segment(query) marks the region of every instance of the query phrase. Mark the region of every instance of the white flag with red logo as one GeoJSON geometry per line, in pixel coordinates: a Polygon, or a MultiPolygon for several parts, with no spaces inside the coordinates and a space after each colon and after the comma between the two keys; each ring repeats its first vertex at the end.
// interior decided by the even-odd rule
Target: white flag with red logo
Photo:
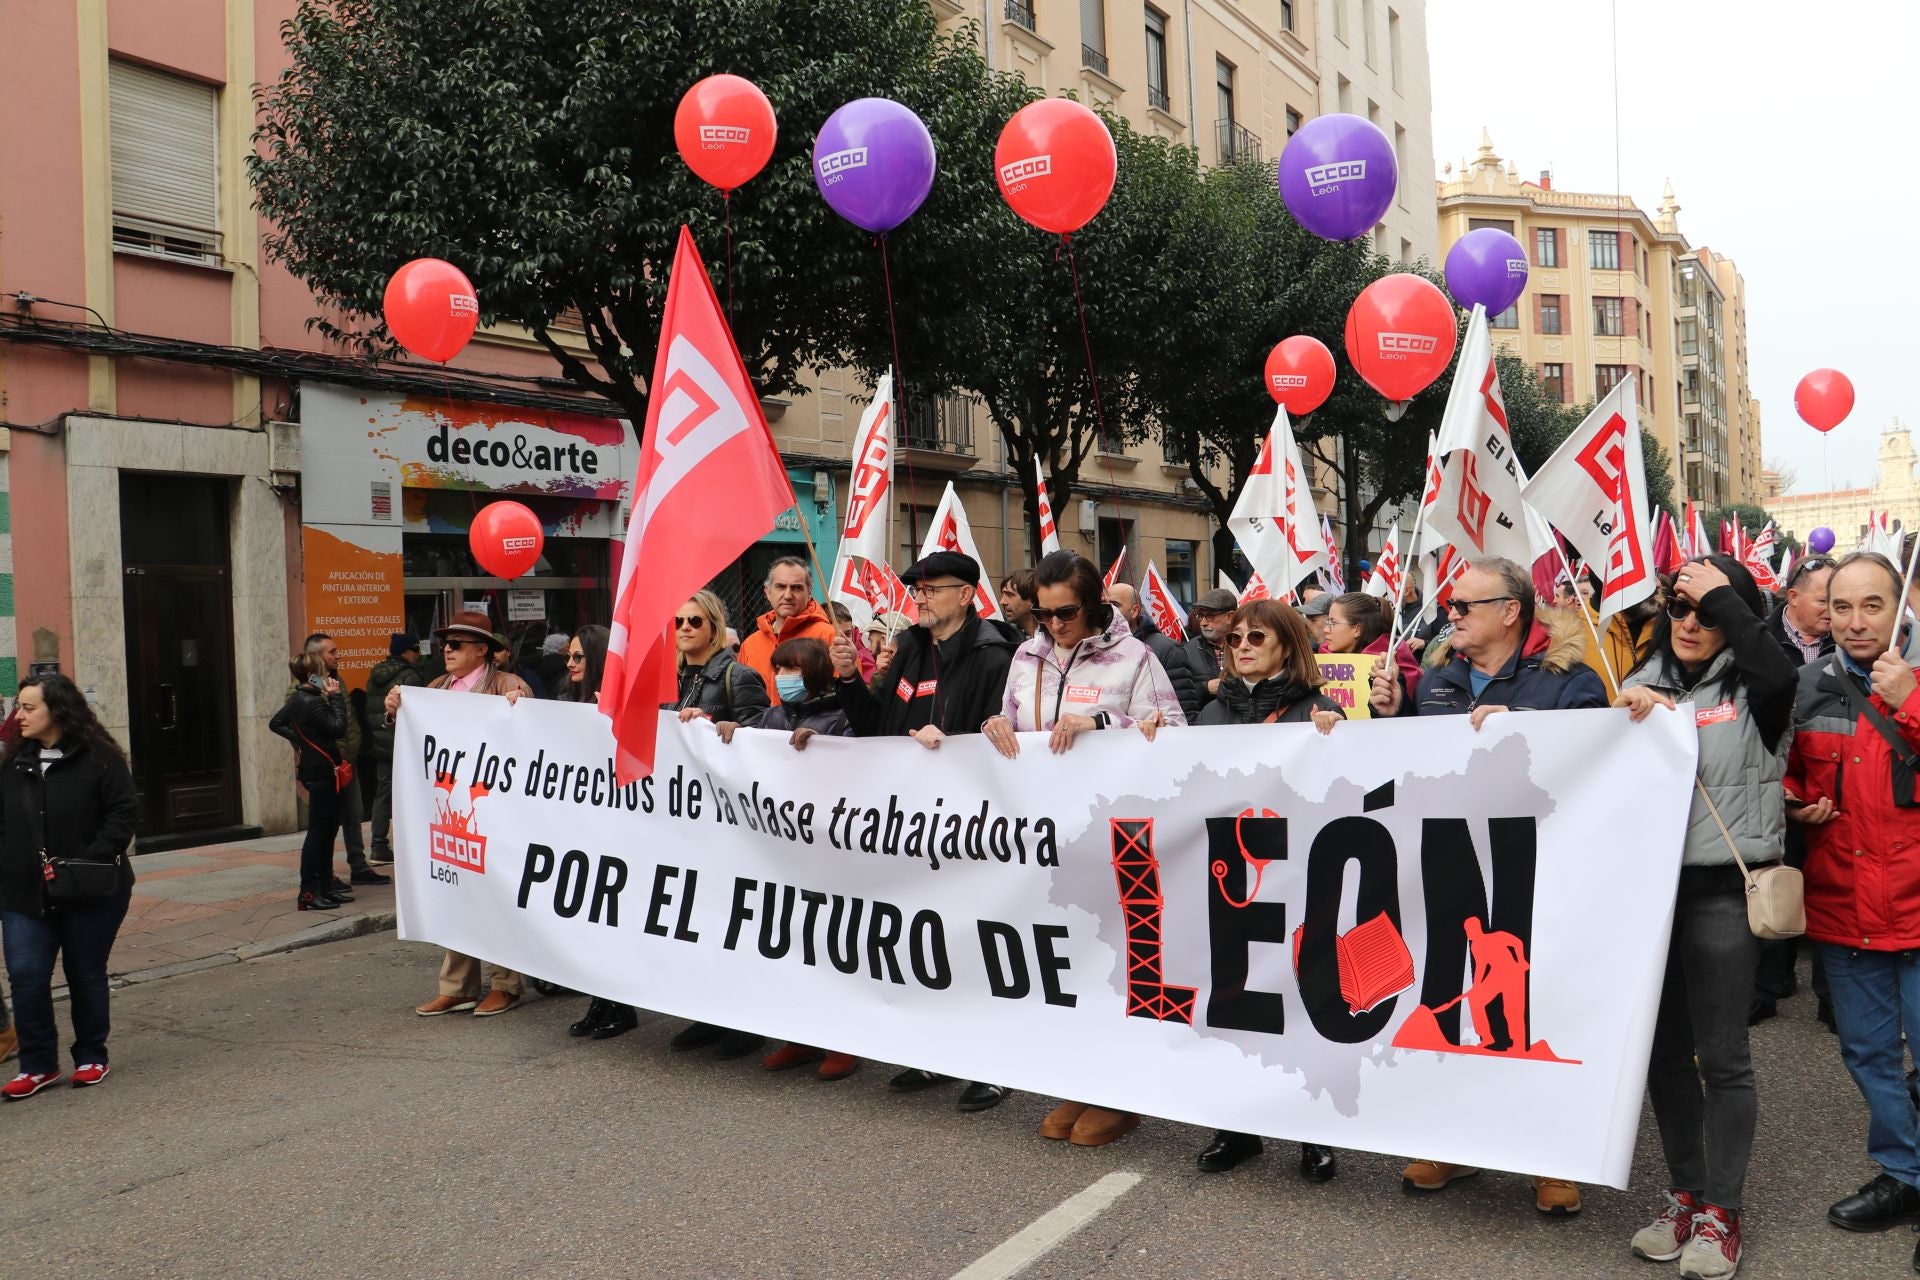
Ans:
{"type": "Polygon", "coordinates": [[[1103,587],[1109,588],[1118,583],[1122,582],[1127,550],[1124,544],[1115,559],[1103,576],[1103,587]]]}
{"type": "Polygon", "coordinates": [[[1452,596],[1455,583],[1467,567],[1467,557],[1450,545],[1445,545],[1432,555],[1421,557],[1422,577],[1422,620],[1429,620],[1445,609],[1452,596]]]}
{"type": "Polygon", "coordinates": [[[828,600],[846,605],[856,626],[863,631],[871,624],[879,607],[872,600],[866,576],[866,562],[849,555],[843,544],[834,564],[827,593],[828,600]]]}
{"type": "Polygon", "coordinates": [[[977,613],[986,618],[998,618],[1000,613],[996,594],[987,586],[984,563],[979,554],[963,504],[958,497],[953,481],[949,481],[934,514],[920,552],[922,558],[941,550],[956,551],[966,555],[981,567],[981,580],[976,589],[975,601],[977,613]]]}
{"type": "Polygon", "coordinates": [[[1781,589],[1781,583],[1775,572],[1772,561],[1775,550],[1775,533],[1771,519],[1760,534],[1752,539],[1743,562],[1754,578],[1756,583],[1763,591],[1776,592],[1781,589]]]}
{"type": "Polygon", "coordinates": [[[1248,561],[1268,588],[1289,596],[1297,583],[1329,560],[1327,546],[1322,536],[1302,456],[1284,408],[1278,409],[1266,440],[1227,522],[1248,561]]]}
{"type": "Polygon", "coordinates": [[[1390,528],[1382,549],[1362,589],[1369,596],[1398,599],[1401,595],[1403,573],[1397,544],[1398,528],[1390,528]]]}
{"type": "Polygon", "coordinates": [[[1702,511],[1690,500],[1687,504],[1687,526],[1682,542],[1682,551],[1688,560],[1709,554],[1713,549],[1707,534],[1702,511]]]}
{"type": "Polygon", "coordinates": [[[1327,552],[1327,561],[1318,572],[1326,588],[1336,596],[1346,593],[1344,571],[1329,517],[1323,514],[1320,520],[1321,538],[1327,552]]]}
{"type": "Polygon", "coordinates": [[[1646,482],[1636,404],[1636,379],[1619,381],[1525,486],[1524,501],[1603,567],[1596,610],[1603,618],[1644,600],[1658,588],[1658,570],[1650,537],[1646,482]]]}
{"type": "Polygon", "coordinates": [[[1523,506],[1521,469],[1512,444],[1484,308],[1476,304],[1471,316],[1433,454],[1443,459],[1434,504],[1427,518],[1432,528],[1472,557],[1499,556],[1527,566],[1533,559],[1523,506]]]}
{"type": "Polygon", "coordinates": [[[883,561],[863,561],[862,571],[866,593],[876,613],[894,612],[903,614],[909,622],[918,622],[918,610],[908,587],[887,562],[883,561]]]}
{"type": "Polygon", "coordinates": [[[1239,603],[1244,604],[1249,602],[1271,598],[1271,592],[1259,572],[1255,570],[1251,575],[1246,586],[1239,591],[1237,598],[1239,603]]]}
{"type": "Polygon", "coordinates": [[[1036,456],[1035,460],[1038,512],[1041,539],[1040,552],[1042,556],[1060,551],[1061,547],[1044,469],[1040,458],[1036,456]]]}
{"type": "Polygon", "coordinates": [[[1184,642],[1186,638],[1185,627],[1188,616],[1169,590],[1154,562],[1150,559],[1141,588],[1141,602],[1160,631],[1178,642],[1184,642]]]}
{"type": "Polygon", "coordinates": [[[885,609],[869,600],[859,560],[885,560],[889,554],[894,462],[894,408],[891,371],[883,375],[856,431],[845,517],[827,598],[846,605],[861,629],[870,624],[874,613],[885,609]]]}
{"type": "Polygon", "coordinates": [[[780,514],[796,504],[782,460],[689,230],[682,226],[669,283],[621,563],[598,707],[612,721],[618,781],[624,785],[651,772],[659,707],[673,696],[676,656],[666,633],[675,611],[774,526],[780,514]]]}

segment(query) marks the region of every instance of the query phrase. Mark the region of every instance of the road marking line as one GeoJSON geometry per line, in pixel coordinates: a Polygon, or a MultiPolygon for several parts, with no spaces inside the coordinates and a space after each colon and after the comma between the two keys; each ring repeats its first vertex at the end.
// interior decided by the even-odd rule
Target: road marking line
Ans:
{"type": "Polygon", "coordinates": [[[1103,1177],[1090,1186],[1065,1200],[1029,1225],[953,1276],[951,1280],[1007,1280],[1023,1271],[1040,1257],[1097,1217],[1142,1180],[1143,1175],[1128,1171],[1116,1171],[1103,1177]]]}

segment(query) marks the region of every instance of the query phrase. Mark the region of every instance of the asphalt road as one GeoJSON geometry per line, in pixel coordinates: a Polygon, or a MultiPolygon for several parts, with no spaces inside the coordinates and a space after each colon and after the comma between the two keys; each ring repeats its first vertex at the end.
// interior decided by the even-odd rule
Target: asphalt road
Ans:
{"type": "MultiPolygon", "coordinates": [[[[583,1001],[537,998],[499,1019],[417,1019],[409,1007],[431,993],[435,952],[381,935],[134,987],[115,995],[114,1076],[97,1090],[60,1089],[0,1108],[0,1277],[953,1276],[1111,1173],[1139,1174],[1139,1181],[1019,1274],[1032,1277],[1660,1276],[1626,1252],[1629,1236],[1653,1214],[1665,1178],[1649,1116],[1644,1119],[1633,1192],[1588,1189],[1584,1213],[1556,1222],[1535,1215],[1525,1179],[1492,1173],[1418,1200],[1400,1191],[1398,1159],[1347,1152],[1335,1182],[1310,1187],[1295,1178],[1291,1143],[1226,1176],[1197,1173],[1192,1156],[1209,1134],[1154,1120],[1118,1144],[1090,1151],[1040,1140],[1035,1131],[1051,1100],[1024,1095],[980,1116],[955,1111],[953,1086],[912,1097],[889,1094],[878,1063],[836,1084],[667,1050],[676,1021],[644,1014],[640,1029],[611,1042],[574,1041],[563,1033],[583,1001]]],[[[1762,1121],[1749,1185],[1745,1277],[1837,1277],[1910,1275],[1911,1230],[1856,1237],[1826,1225],[1824,1207],[1875,1172],[1864,1155],[1865,1110],[1803,994],[1756,1032],[1762,1121]]]]}

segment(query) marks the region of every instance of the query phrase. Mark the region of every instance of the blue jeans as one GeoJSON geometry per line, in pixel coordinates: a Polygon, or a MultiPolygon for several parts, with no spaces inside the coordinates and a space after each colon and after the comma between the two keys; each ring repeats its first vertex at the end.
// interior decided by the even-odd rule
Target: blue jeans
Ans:
{"type": "Polygon", "coordinates": [[[1869,1107],[1868,1153],[1887,1174],[1910,1186],[1920,1187],[1920,1118],[1906,1084],[1902,1034],[1920,1044],[1920,952],[1875,952],[1822,943],[1818,947],[1825,960],[1843,1061],[1869,1107]]]}
{"type": "Polygon", "coordinates": [[[55,907],[42,919],[11,911],[0,911],[0,929],[4,934],[4,956],[12,987],[22,1073],[51,1074],[59,1069],[58,1034],[50,989],[55,956],[60,955],[70,994],[70,1010],[75,1038],[72,1051],[74,1065],[108,1064],[109,1004],[108,959],[118,930],[129,908],[131,891],[84,905],[55,907]]]}

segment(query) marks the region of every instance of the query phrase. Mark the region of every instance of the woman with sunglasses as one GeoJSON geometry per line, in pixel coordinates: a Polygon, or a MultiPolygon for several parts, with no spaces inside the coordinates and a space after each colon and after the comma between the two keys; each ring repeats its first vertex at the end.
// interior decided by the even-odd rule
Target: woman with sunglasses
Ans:
{"type": "MultiPolygon", "coordinates": [[[[1082,732],[1137,727],[1150,740],[1165,725],[1185,726],[1185,717],[1166,673],[1149,647],[1133,635],[1124,614],[1103,599],[1102,573],[1078,553],[1058,551],[1045,556],[1035,568],[1035,634],[1016,649],[1007,678],[1001,713],[986,720],[981,729],[1001,754],[1011,760],[1019,755],[1018,731],[1051,732],[1050,750],[1064,754],[1082,732]]],[[[1082,1146],[1101,1146],[1123,1137],[1139,1125],[1141,1116],[1067,1100],[1052,1110],[1041,1123],[1041,1136],[1082,1146]]]]}
{"type": "MultiPolygon", "coordinates": [[[[555,700],[563,702],[597,704],[604,672],[610,629],[596,624],[587,624],[571,637],[564,637],[561,652],[565,673],[555,700]]],[[[637,1014],[631,1006],[594,996],[580,1019],[568,1026],[568,1035],[601,1040],[616,1037],[637,1026],[637,1014]]]]}
{"type": "MultiPolygon", "coordinates": [[[[678,668],[678,698],[662,709],[677,710],[682,723],[700,719],[751,726],[758,725],[770,705],[765,684],[756,670],[738,661],[726,644],[727,618],[724,603],[712,591],[702,590],[677,610],[673,622],[678,668]]],[[[674,1050],[688,1051],[712,1045],[719,1059],[730,1060],[752,1053],[764,1042],[759,1035],[695,1021],[668,1042],[674,1050]]]]}
{"type": "Polygon", "coordinates": [[[1618,702],[1638,722],[1656,708],[1692,701],[1699,745],[1694,803],[1689,817],[1665,976],[1649,1060],[1648,1090],[1671,1175],[1665,1209],[1630,1242],[1634,1255],[1655,1262],[1680,1257],[1683,1276],[1731,1276],[1741,1259],[1741,1197],[1758,1114],[1747,1019],[1759,948],[1746,916],[1745,882],[1734,859],[1733,846],[1751,871],[1781,861],[1786,824],[1783,795],[1797,672],[1767,631],[1765,600],[1748,571],[1728,555],[1692,559],[1677,571],[1667,612],[1657,619],[1648,655],[1624,679],[1618,702]]]}
{"type": "MultiPolygon", "coordinates": [[[[1295,609],[1278,601],[1267,599],[1246,603],[1233,615],[1225,634],[1225,666],[1216,698],[1201,711],[1199,725],[1311,724],[1324,735],[1345,718],[1339,705],[1319,691],[1322,681],[1307,623],[1295,609]]],[[[1196,1158],[1201,1171],[1226,1172],[1264,1151],[1262,1139],[1252,1134],[1220,1130],[1196,1158]]],[[[1332,1148],[1303,1142],[1300,1146],[1299,1175],[1309,1182],[1324,1182],[1334,1177],[1338,1169],[1332,1148]]],[[[1384,619],[1378,599],[1362,595],[1376,617],[1384,619]]],[[[1335,605],[1353,599],[1343,595],[1335,605]]]]}
{"type": "MultiPolygon", "coordinates": [[[[1393,605],[1389,599],[1355,592],[1340,595],[1332,600],[1325,624],[1326,652],[1385,656],[1390,638],[1393,605]]],[[[1393,660],[1398,667],[1403,687],[1410,695],[1416,697],[1422,669],[1419,659],[1409,645],[1403,642],[1395,652],[1393,660]]]]}

